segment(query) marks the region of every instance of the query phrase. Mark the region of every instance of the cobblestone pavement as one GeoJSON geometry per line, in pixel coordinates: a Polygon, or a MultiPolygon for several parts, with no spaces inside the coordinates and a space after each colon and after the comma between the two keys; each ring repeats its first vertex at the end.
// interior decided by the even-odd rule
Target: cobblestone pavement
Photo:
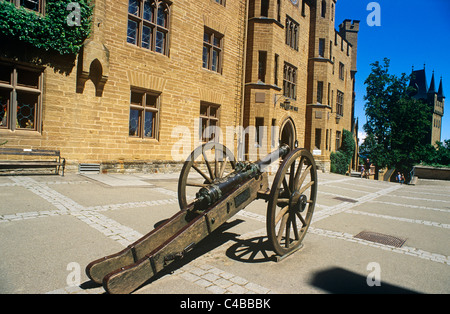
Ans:
{"type": "MultiPolygon", "coordinates": [[[[266,204],[261,200],[255,201],[204,241],[188,256],[152,282],[141,287],[134,293],[210,293],[217,294],[236,293],[241,294],[369,292],[373,289],[390,288],[384,292],[450,293],[450,182],[422,180],[415,186],[402,185],[324,173],[319,173],[319,194],[312,224],[304,241],[304,248],[280,262],[276,262],[266,244],[266,204]],[[370,231],[406,239],[400,248],[355,237],[360,231],[370,231]],[[381,281],[381,287],[371,287],[374,270],[381,281]]],[[[54,176],[0,176],[0,250],[2,257],[0,264],[0,293],[36,293],[93,294],[104,293],[103,288],[91,285],[84,273],[85,266],[94,259],[117,252],[138,239],[153,228],[155,224],[171,216],[178,211],[177,192],[177,174],[91,175],[87,176],[68,174],[64,177],[54,176]]]]}

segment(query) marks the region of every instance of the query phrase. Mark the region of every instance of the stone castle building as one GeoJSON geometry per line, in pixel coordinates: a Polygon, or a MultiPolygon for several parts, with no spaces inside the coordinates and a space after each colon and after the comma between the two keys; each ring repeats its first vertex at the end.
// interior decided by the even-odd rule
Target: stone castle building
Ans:
{"type": "Polygon", "coordinates": [[[444,112],[445,97],[444,95],[442,77],[441,77],[438,90],[436,90],[434,70],[429,87],[427,81],[425,68],[422,70],[415,70],[413,69],[409,86],[415,89],[414,93],[412,97],[418,100],[421,100],[426,103],[429,107],[431,126],[426,137],[426,143],[434,146],[437,141],[441,142],[441,125],[444,112]]]}
{"type": "MultiPolygon", "coordinates": [[[[0,142],[8,141],[3,147],[59,149],[67,161],[69,170],[88,163],[98,164],[102,171],[123,171],[129,168],[147,171],[160,171],[164,168],[178,166],[196,146],[211,139],[222,142],[239,156],[254,160],[282,143],[310,149],[319,163],[329,170],[330,153],[340,147],[343,128],[354,132],[354,84],[356,68],[358,21],[345,21],[335,30],[335,12],[337,4],[335,0],[132,0],[125,1],[95,0],[92,21],[92,33],[77,56],[61,56],[56,52],[45,52],[46,58],[41,58],[41,50],[25,46],[14,38],[4,38],[9,42],[0,49],[0,142]]],[[[44,15],[46,1],[40,0],[28,9],[44,15]]],[[[10,1],[20,6],[21,1],[10,1]]]]}

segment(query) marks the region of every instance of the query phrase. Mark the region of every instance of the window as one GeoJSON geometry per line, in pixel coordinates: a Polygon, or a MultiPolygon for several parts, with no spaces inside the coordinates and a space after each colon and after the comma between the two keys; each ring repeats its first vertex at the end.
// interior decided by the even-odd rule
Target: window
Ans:
{"type": "Polygon", "coordinates": [[[336,145],[335,149],[336,151],[339,150],[339,149],[341,145],[341,131],[336,131],[336,145]]]}
{"type": "Polygon", "coordinates": [[[215,2],[224,6],[225,6],[226,0],[214,0],[215,2]]]}
{"type": "Polygon", "coordinates": [[[324,38],[320,38],[319,41],[319,55],[320,57],[324,57],[325,53],[325,40],[324,38]]]}
{"type": "Polygon", "coordinates": [[[218,127],[219,119],[219,110],[220,106],[212,104],[206,103],[202,103],[200,107],[200,137],[203,142],[214,141],[216,133],[216,127],[218,127]]]}
{"type": "Polygon", "coordinates": [[[342,80],[344,80],[345,70],[344,64],[341,61],[339,64],[339,78],[342,80]]]}
{"type": "Polygon", "coordinates": [[[323,98],[323,81],[318,81],[317,84],[317,103],[322,104],[323,98]]]}
{"type": "Polygon", "coordinates": [[[277,21],[280,22],[281,22],[281,0],[277,0],[277,21]]]}
{"type": "Polygon", "coordinates": [[[322,0],[321,13],[321,17],[324,18],[326,17],[326,7],[327,5],[325,0],[322,0]]]}
{"type": "Polygon", "coordinates": [[[320,131],[323,131],[319,128],[316,128],[315,131],[315,149],[320,150],[321,148],[321,136],[322,132],[320,131]]]}
{"type": "Polygon", "coordinates": [[[332,143],[332,129],[329,129],[329,151],[331,151],[332,147],[331,149],[332,143]]]}
{"type": "Polygon", "coordinates": [[[277,54],[275,54],[274,65],[274,84],[277,85],[278,85],[278,73],[279,55],[277,54]]]}
{"type": "Polygon", "coordinates": [[[261,12],[260,16],[264,17],[268,17],[269,9],[269,0],[261,0],[261,12]]]}
{"type": "Polygon", "coordinates": [[[343,116],[343,109],[344,97],[344,93],[338,90],[337,92],[336,103],[336,113],[339,115],[343,116]]]}
{"type": "Polygon", "coordinates": [[[297,68],[287,63],[286,62],[284,66],[283,85],[283,95],[290,98],[295,99],[296,99],[296,90],[297,72],[297,68]]]}
{"type": "Polygon", "coordinates": [[[278,141],[278,129],[276,125],[276,119],[272,119],[271,128],[271,148],[273,148],[277,147],[278,141]]]}
{"type": "Polygon", "coordinates": [[[45,8],[45,0],[10,0],[9,2],[13,3],[18,7],[20,6],[25,8],[39,13],[44,14],[45,8]]]}
{"type": "Polygon", "coordinates": [[[334,42],[330,41],[329,50],[329,59],[332,60],[332,53],[333,43],[334,42]]]}
{"type": "Polygon", "coordinates": [[[129,0],[128,11],[127,42],[168,56],[169,19],[169,5],[166,1],[148,0],[129,0]]]}
{"type": "Polygon", "coordinates": [[[265,82],[266,76],[266,71],[267,55],[267,51],[259,51],[258,66],[258,80],[262,82],[265,82]]]}
{"type": "Polygon", "coordinates": [[[43,73],[42,69],[4,64],[0,64],[0,129],[8,129],[13,131],[17,129],[40,131],[40,115],[42,103],[42,89],[43,83],[42,81],[43,73]]]}
{"type": "Polygon", "coordinates": [[[330,106],[331,106],[331,83],[328,83],[327,96],[327,105],[330,106]]]}
{"type": "Polygon", "coordinates": [[[158,138],[159,118],[160,98],[159,94],[146,91],[134,90],[131,91],[130,104],[129,129],[129,136],[141,138],[151,138],[156,139],[158,138]]]}
{"type": "Polygon", "coordinates": [[[299,24],[291,18],[288,16],[286,16],[286,34],[285,43],[292,48],[296,50],[298,50],[298,42],[299,28],[299,24]]]}
{"type": "Polygon", "coordinates": [[[210,70],[221,73],[221,63],[223,47],[223,35],[216,32],[205,27],[204,33],[203,48],[203,67],[210,70]]]}
{"type": "Polygon", "coordinates": [[[255,144],[259,147],[263,146],[264,134],[264,118],[260,117],[256,117],[255,120],[255,126],[256,130],[255,135],[255,144]]]}

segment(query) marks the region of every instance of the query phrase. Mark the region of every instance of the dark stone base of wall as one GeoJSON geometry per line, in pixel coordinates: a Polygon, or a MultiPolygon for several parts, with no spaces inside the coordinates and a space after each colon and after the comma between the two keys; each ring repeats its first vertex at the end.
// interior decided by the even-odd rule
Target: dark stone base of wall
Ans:
{"type": "Polygon", "coordinates": [[[414,169],[414,176],[418,177],[420,179],[426,179],[445,180],[450,180],[450,168],[441,168],[425,166],[415,166],[414,169]]]}

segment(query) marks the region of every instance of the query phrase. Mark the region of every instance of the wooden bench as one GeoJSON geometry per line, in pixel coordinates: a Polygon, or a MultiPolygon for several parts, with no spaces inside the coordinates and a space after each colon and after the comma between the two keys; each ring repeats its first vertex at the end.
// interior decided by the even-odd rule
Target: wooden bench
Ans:
{"type": "Polygon", "coordinates": [[[51,157],[55,157],[54,159],[40,160],[0,160],[0,169],[9,169],[32,168],[51,168],[55,167],[56,174],[59,174],[59,171],[62,167],[62,176],[64,176],[65,162],[65,158],[61,158],[60,151],[58,150],[27,149],[11,148],[0,148],[0,155],[11,155],[32,156],[51,157]]]}

